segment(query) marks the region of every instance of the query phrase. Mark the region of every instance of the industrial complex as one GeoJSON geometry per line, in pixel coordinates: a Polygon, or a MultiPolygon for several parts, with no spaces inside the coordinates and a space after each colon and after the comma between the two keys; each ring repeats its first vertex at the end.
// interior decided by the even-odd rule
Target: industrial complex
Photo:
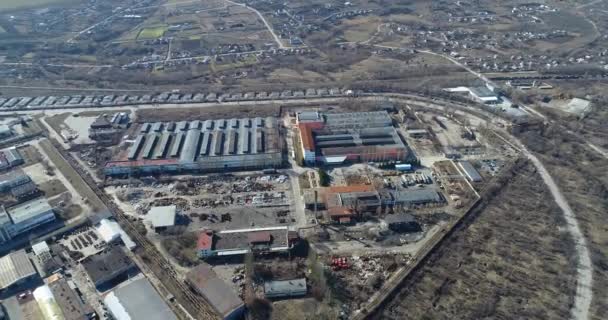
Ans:
{"type": "Polygon", "coordinates": [[[277,119],[271,117],[263,118],[223,119],[172,123],[146,123],[142,124],[133,144],[129,149],[128,153],[113,161],[107,163],[104,171],[106,175],[149,174],[156,173],[199,172],[209,172],[235,170],[276,168],[284,165],[283,144],[281,140],[277,119]]]}
{"type": "Polygon", "coordinates": [[[375,112],[337,113],[301,112],[297,114],[297,123],[300,136],[300,146],[304,159],[304,164],[313,165],[318,163],[332,165],[357,162],[384,161],[398,161],[407,159],[408,151],[392,123],[392,119],[386,111],[379,111],[375,112]]]}

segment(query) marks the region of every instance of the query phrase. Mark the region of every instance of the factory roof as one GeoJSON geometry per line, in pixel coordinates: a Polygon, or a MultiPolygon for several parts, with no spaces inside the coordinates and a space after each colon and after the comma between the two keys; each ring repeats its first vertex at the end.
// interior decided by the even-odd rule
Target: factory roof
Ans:
{"type": "Polygon", "coordinates": [[[114,317],[118,320],[143,319],[148,320],[177,320],[175,315],[147,279],[143,275],[132,279],[122,284],[111,292],[104,298],[104,302],[114,317]]]}
{"type": "Polygon", "coordinates": [[[269,281],[264,283],[264,292],[267,297],[280,296],[306,295],[307,290],[307,284],[305,278],[298,279],[289,280],[273,281],[269,281]]]}
{"type": "Polygon", "coordinates": [[[488,88],[484,86],[481,86],[477,87],[473,87],[469,88],[470,92],[474,95],[480,98],[487,98],[496,97],[496,95],[493,91],[488,88]]]}
{"type": "Polygon", "coordinates": [[[95,283],[101,280],[106,280],[114,272],[119,272],[135,265],[133,261],[124,253],[120,247],[114,246],[107,251],[88,257],[81,262],[90,279],[95,283]]]}
{"type": "Polygon", "coordinates": [[[20,223],[52,210],[53,209],[50,205],[46,199],[41,197],[33,200],[22,203],[7,209],[7,211],[12,220],[14,224],[20,223]]]}
{"type": "Polygon", "coordinates": [[[209,250],[212,248],[213,244],[213,232],[208,230],[204,230],[204,231],[200,233],[197,242],[197,250],[209,250]]]}
{"type": "Polygon", "coordinates": [[[146,220],[150,222],[154,228],[173,226],[175,224],[176,210],[176,205],[169,205],[171,206],[166,206],[152,207],[148,212],[146,216],[146,220]]]}
{"type": "Polygon", "coordinates": [[[315,150],[314,137],[313,139],[312,129],[308,126],[304,125],[300,125],[299,128],[300,128],[301,136],[303,147],[306,150],[312,151],[315,150]]]}
{"type": "Polygon", "coordinates": [[[20,170],[12,170],[14,171],[9,171],[8,173],[0,175],[0,189],[1,189],[5,188],[5,184],[7,186],[13,187],[19,185],[25,184],[31,181],[31,178],[20,170]]]}
{"type": "Polygon", "coordinates": [[[384,219],[386,223],[391,224],[398,223],[402,223],[415,222],[415,217],[409,214],[401,213],[403,214],[392,214],[386,215],[384,219]]]}
{"type": "Polygon", "coordinates": [[[27,255],[25,250],[19,250],[0,258],[0,290],[4,289],[21,280],[29,277],[37,273],[27,255]]]}
{"type": "Polygon", "coordinates": [[[473,167],[471,163],[467,161],[460,161],[459,164],[460,166],[463,170],[465,175],[470,181],[474,182],[478,182],[482,180],[482,178],[477,170],[473,167]]]}
{"type": "Polygon", "coordinates": [[[223,280],[219,279],[215,273],[208,264],[202,263],[187,273],[187,279],[191,286],[207,300],[212,305],[216,312],[223,316],[227,316],[237,309],[243,307],[243,302],[230,286],[227,285],[223,280]]]}
{"type": "Polygon", "coordinates": [[[9,126],[5,124],[1,124],[0,127],[0,134],[7,134],[11,133],[11,130],[9,126]]]}
{"type": "Polygon", "coordinates": [[[411,190],[397,191],[393,192],[394,201],[399,202],[411,203],[430,202],[441,202],[442,198],[438,191],[431,189],[421,189],[417,190],[411,190]]]}
{"type": "Polygon", "coordinates": [[[38,256],[39,255],[50,252],[50,249],[46,241],[43,241],[32,245],[32,250],[34,253],[34,254],[38,256]]]}
{"type": "Polygon", "coordinates": [[[300,112],[297,114],[297,118],[298,122],[302,122],[319,121],[321,120],[321,116],[320,116],[319,112],[313,111],[303,111],[305,112],[300,112]]]}
{"type": "Polygon", "coordinates": [[[63,314],[65,320],[74,320],[87,319],[90,314],[94,313],[94,310],[89,306],[84,304],[75,291],[70,286],[68,282],[65,278],[53,278],[52,281],[49,281],[48,285],[63,314]]]}

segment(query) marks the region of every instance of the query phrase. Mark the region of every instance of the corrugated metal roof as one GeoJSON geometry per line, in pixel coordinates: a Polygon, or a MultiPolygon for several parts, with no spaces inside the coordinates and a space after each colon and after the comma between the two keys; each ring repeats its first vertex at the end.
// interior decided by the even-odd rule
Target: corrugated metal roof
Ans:
{"type": "Polygon", "coordinates": [[[474,182],[478,182],[482,180],[482,178],[477,170],[473,167],[471,163],[467,161],[460,161],[459,164],[463,170],[465,174],[465,175],[470,181],[474,182]]]}
{"type": "Polygon", "coordinates": [[[37,274],[36,270],[26,254],[25,250],[19,250],[0,258],[0,289],[4,289],[21,280],[37,274]]]}
{"type": "Polygon", "coordinates": [[[48,202],[45,198],[38,198],[33,200],[22,203],[7,209],[7,211],[12,220],[14,224],[18,224],[32,218],[45,213],[52,211],[52,208],[48,202]]]}
{"type": "Polygon", "coordinates": [[[192,162],[195,160],[199,142],[201,133],[198,129],[193,129],[192,128],[187,132],[184,144],[182,150],[180,158],[180,162],[192,162]]]}
{"type": "Polygon", "coordinates": [[[170,308],[145,277],[141,275],[122,284],[111,292],[104,298],[104,302],[114,317],[118,320],[137,320],[141,319],[150,320],[177,320],[177,318],[170,308]]]}
{"type": "Polygon", "coordinates": [[[298,279],[277,281],[268,281],[264,283],[264,292],[267,297],[292,296],[301,295],[305,295],[307,292],[307,284],[305,278],[298,279]]]}

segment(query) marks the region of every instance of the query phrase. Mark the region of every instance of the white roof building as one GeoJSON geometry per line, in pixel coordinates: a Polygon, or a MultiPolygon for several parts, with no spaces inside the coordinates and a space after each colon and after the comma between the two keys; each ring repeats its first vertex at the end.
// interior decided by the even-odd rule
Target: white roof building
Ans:
{"type": "Polygon", "coordinates": [[[135,249],[136,245],[132,240],[120,226],[116,221],[107,219],[102,219],[96,227],[96,230],[99,234],[104,242],[110,243],[119,239],[119,237],[129,250],[135,249]]]}
{"type": "Polygon", "coordinates": [[[123,283],[106,295],[104,299],[104,303],[114,318],[118,320],[136,320],[140,319],[151,320],[177,320],[176,316],[150,283],[142,274],[123,283]]]}
{"type": "Polygon", "coordinates": [[[33,295],[39,307],[41,312],[46,320],[64,320],[65,318],[62,311],[53,294],[49,287],[46,285],[42,285],[44,286],[39,287],[33,291],[33,295]]]}
{"type": "Polygon", "coordinates": [[[155,228],[168,227],[175,225],[176,212],[176,208],[175,204],[170,206],[166,206],[152,207],[148,212],[146,216],[146,220],[155,228]]]}

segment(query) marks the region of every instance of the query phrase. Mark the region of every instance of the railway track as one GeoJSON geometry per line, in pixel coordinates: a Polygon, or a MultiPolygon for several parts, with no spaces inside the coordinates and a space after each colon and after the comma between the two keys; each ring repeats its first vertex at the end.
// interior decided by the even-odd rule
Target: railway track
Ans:
{"type": "Polygon", "coordinates": [[[136,251],[139,252],[139,258],[147,265],[167,291],[196,319],[209,320],[221,319],[213,309],[203,298],[196,294],[181,280],[172,264],[164,257],[147,237],[139,232],[134,222],[129,219],[120,208],[115,205],[112,200],[94,181],[87,172],[83,170],[73,157],[67,152],[60,147],[56,141],[51,140],[53,146],[79,175],[97,196],[125,231],[137,245],[136,251]]]}

